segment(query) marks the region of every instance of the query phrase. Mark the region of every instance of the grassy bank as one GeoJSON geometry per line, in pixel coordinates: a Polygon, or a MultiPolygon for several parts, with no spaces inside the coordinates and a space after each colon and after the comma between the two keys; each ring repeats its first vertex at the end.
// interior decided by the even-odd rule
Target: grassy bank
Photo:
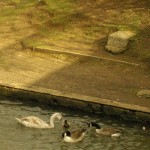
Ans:
{"type": "Polygon", "coordinates": [[[54,49],[70,49],[70,51],[73,49],[81,49],[85,50],[88,49],[92,50],[93,49],[99,51],[100,53],[104,51],[104,46],[106,43],[108,34],[118,30],[130,30],[136,32],[137,36],[133,39],[131,43],[130,48],[126,53],[126,55],[138,57],[142,59],[148,60],[150,57],[150,48],[149,44],[150,40],[150,7],[149,0],[140,1],[134,0],[122,0],[121,2],[118,0],[111,0],[111,2],[107,0],[53,0],[41,0],[40,2],[37,0],[1,0],[0,5],[1,6],[0,21],[4,29],[7,22],[11,28],[11,32],[14,32],[18,30],[22,30],[22,24],[27,23],[30,27],[29,31],[34,30],[33,34],[27,37],[22,39],[23,44],[30,47],[43,46],[48,46],[54,49]],[[17,20],[21,21],[18,24],[14,21],[19,21],[17,20]]]}

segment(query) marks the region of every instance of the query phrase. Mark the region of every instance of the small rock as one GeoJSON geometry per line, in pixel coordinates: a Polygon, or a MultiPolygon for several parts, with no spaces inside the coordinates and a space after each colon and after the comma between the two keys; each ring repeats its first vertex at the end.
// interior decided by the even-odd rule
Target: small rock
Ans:
{"type": "Polygon", "coordinates": [[[135,33],[134,33],[130,31],[118,31],[114,33],[109,35],[107,44],[105,48],[109,51],[111,51],[113,53],[120,53],[127,49],[127,47],[129,39],[133,37],[134,35],[135,37],[135,33]]]}
{"type": "Polygon", "coordinates": [[[150,98],[150,90],[142,90],[138,92],[137,95],[139,97],[143,97],[150,98]]]}

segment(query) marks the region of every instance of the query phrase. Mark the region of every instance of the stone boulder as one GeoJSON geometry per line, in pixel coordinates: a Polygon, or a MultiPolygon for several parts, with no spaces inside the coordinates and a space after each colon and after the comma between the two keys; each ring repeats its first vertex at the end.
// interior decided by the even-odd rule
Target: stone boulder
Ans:
{"type": "Polygon", "coordinates": [[[126,50],[128,45],[129,40],[134,36],[135,36],[135,33],[134,33],[130,31],[117,31],[117,32],[110,34],[108,38],[107,45],[105,47],[107,50],[113,53],[120,53],[126,50]]]}
{"type": "Polygon", "coordinates": [[[137,95],[139,97],[141,97],[150,98],[150,90],[142,90],[138,92],[137,95]]]}

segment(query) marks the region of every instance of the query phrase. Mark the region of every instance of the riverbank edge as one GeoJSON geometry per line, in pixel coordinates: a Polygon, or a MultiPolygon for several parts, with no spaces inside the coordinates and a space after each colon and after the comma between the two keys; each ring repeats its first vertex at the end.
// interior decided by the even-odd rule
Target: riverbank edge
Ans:
{"type": "Polygon", "coordinates": [[[118,118],[127,121],[135,122],[145,124],[150,123],[150,109],[146,107],[118,102],[114,100],[103,99],[101,98],[82,95],[80,95],[72,93],[63,93],[59,91],[32,86],[28,87],[26,87],[22,85],[2,85],[1,83],[0,88],[0,95],[14,99],[18,99],[24,101],[28,101],[26,100],[42,103],[46,105],[53,106],[58,106],[70,109],[71,110],[81,111],[98,115],[106,115],[108,116],[118,118]]]}

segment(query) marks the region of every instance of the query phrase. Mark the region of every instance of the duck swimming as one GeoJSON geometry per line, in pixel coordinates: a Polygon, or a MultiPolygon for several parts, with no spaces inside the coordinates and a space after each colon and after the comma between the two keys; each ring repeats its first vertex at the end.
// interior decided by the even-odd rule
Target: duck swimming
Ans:
{"type": "Polygon", "coordinates": [[[63,120],[62,125],[65,129],[71,128],[70,127],[70,123],[68,123],[68,120],[63,120]]]}
{"type": "Polygon", "coordinates": [[[61,114],[59,113],[54,113],[50,118],[50,124],[48,124],[41,119],[35,116],[29,116],[19,119],[20,118],[15,118],[18,122],[27,127],[34,128],[54,128],[54,119],[56,118],[62,122],[63,120],[63,118],[61,114]]]}
{"type": "Polygon", "coordinates": [[[79,129],[81,130],[71,131],[73,132],[67,131],[63,132],[62,134],[62,138],[64,142],[76,143],[82,141],[85,135],[86,129],[79,129]]]}
{"type": "Polygon", "coordinates": [[[108,127],[104,127],[102,128],[98,123],[92,122],[87,125],[90,127],[95,127],[96,129],[96,133],[99,134],[113,137],[120,137],[122,131],[120,129],[108,127]]]}

